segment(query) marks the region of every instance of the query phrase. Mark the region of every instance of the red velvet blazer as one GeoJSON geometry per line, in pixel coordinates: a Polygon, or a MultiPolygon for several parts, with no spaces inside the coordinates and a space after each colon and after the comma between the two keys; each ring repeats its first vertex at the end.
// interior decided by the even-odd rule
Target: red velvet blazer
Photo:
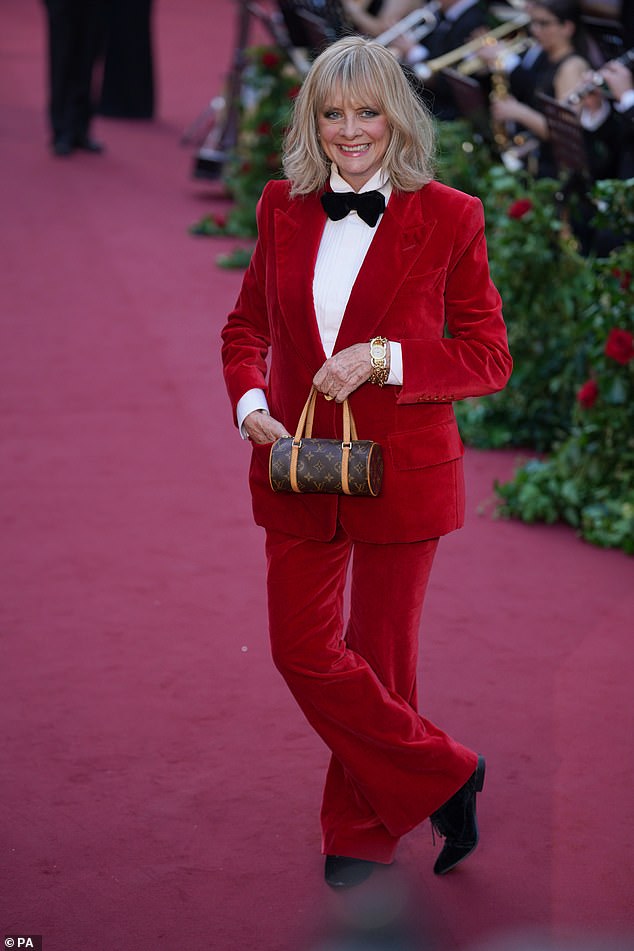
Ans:
{"type": "MultiPolygon", "coordinates": [[[[268,480],[269,445],[253,445],[250,478],[255,520],[260,526],[325,541],[334,535],[338,518],[353,539],[381,543],[429,539],[461,527],[464,518],[463,449],[452,406],[454,400],[491,393],[504,387],[512,369],[499,295],[489,276],[481,201],[435,182],[414,193],[393,192],[351,293],[334,352],[379,335],[402,344],[404,381],[402,386],[364,384],[349,397],[360,438],[373,439],[382,444],[385,470],[381,495],[375,498],[273,493],[268,480]]],[[[312,296],[313,271],[326,218],[317,194],[290,199],[288,182],[278,181],[268,183],[257,208],[259,238],[235,307],[222,332],[225,381],[233,407],[249,388],[264,388],[272,415],[294,432],[314,375],[325,360],[317,326],[312,296]]],[[[341,436],[341,405],[318,398],[313,434],[328,437],[341,436]]]]}

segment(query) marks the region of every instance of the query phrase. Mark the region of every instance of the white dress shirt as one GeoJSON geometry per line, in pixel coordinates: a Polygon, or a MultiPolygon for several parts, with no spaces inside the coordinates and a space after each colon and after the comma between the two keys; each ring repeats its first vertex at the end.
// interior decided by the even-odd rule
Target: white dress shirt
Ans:
{"type": "MultiPolygon", "coordinates": [[[[338,222],[327,218],[318,252],[313,281],[313,296],[319,334],[326,357],[331,357],[351,291],[363,262],[381,221],[382,217],[374,228],[369,227],[354,210],[338,222]]],[[[264,391],[257,387],[246,392],[237,404],[236,413],[238,425],[243,438],[248,438],[241,425],[248,414],[257,410],[269,411],[264,391]]],[[[393,385],[402,385],[402,353],[400,343],[390,341],[390,374],[386,384],[393,385]]],[[[393,189],[384,170],[379,170],[359,191],[380,190],[388,202],[393,189]]],[[[333,191],[340,192],[351,191],[350,185],[339,175],[337,168],[333,163],[331,171],[330,184],[333,191]]]]}

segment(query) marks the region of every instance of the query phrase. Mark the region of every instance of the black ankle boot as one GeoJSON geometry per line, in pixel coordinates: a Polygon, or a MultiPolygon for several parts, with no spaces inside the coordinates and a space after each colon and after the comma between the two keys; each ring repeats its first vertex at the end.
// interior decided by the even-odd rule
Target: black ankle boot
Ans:
{"type": "Polygon", "coordinates": [[[349,888],[360,884],[369,878],[375,867],[375,862],[350,857],[334,855],[327,855],[325,862],[325,879],[328,885],[334,888],[349,888]]]}
{"type": "Polygon", "coordinates": [[[454,868],[468,856],[477,846],[479,837],[476,814],[476,793],[482,791],[485,772],[485,758],[479,755],[476,769],[467,782],[442,806],[430,816],[434,830],[447,840],[434,866],[435,874],[442,875],[454,868]]]}

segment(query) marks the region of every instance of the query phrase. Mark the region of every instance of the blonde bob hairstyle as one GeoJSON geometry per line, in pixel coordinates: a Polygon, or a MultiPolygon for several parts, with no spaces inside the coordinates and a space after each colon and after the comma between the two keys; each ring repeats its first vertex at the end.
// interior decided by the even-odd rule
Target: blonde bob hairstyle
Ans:
{"type": "Polygon", "coordinates": [[[322,109],[334,104],[340,96],[353,103],[376,105],[387,118],[391,131],[391,137],[382,165],[395,189],[414,192],[432,180],[434,172],[435,135],[432,117],[412,88],[394,55],[377,42],[357,36],[343,37],[328,47],[315,59],[295,101],[293,116],[285,137],[282,162],[285,175],[291,183],[291,196],[304,195],[323,187],[330,176],[330,161],[321,148],[316,127],[322,109]]]}

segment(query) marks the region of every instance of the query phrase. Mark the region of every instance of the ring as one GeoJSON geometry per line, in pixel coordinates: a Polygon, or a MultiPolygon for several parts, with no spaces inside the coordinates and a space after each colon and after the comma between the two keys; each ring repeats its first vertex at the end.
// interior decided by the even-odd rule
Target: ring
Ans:
{"type": "Polygon", "coordinates": [[[324,394],[324,398],[328,401],[332,401],[333,399],[333,397],[332,396],[328,394],[324,394]]]}

